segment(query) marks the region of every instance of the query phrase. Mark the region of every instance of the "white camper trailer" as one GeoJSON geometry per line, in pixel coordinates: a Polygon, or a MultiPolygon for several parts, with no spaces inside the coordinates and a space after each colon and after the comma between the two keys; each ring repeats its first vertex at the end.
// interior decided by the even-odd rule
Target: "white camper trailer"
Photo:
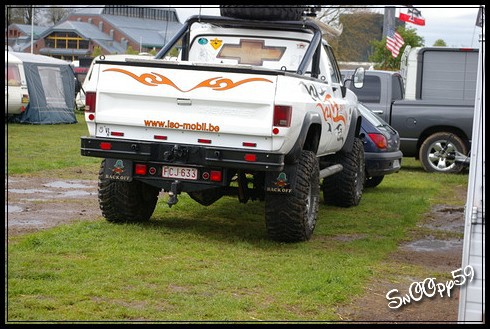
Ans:
{"type": "Polygon", "coordinates": [[[412,48],[408,45],[402,54],[400,66],[400,73],[403,79],[405,87],[405,99],[410,100],[420,99],[429,100],[444,100],[461,101],[473,99],[475,92],[475,83],[477,71],[478,57],[478,48],[472,48],[430,47],[418,47],[412,48]]]}
{"type": "Polygon", "coordinates": [[[21,60],[9,51],[5,50],[5,116],[20,114],[25,110],[29,101],[29,97],[27,84],[23,64],[21,60]]]}

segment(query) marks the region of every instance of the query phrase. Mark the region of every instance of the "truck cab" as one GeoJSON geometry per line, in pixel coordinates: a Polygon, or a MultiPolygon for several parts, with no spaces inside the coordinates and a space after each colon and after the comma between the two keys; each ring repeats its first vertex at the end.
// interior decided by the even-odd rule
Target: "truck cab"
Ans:
{"type": "MultiPolygon", "coordinates": [[[[346,86],[355,92],[358,98],[358,101],[366,105],[369,109],[382,118],[386,122],[391,123],[391,106],[396,101],[404,99],[404,90],[403,79],[400,73],[395,71],[369,70],[365,73],[363,88],[355,88],[350,81],[346,81],[346,86]]],[[[344,79],[351,76],[355,72],[351,70],[342,70],[341,72],[344,79]]]]}

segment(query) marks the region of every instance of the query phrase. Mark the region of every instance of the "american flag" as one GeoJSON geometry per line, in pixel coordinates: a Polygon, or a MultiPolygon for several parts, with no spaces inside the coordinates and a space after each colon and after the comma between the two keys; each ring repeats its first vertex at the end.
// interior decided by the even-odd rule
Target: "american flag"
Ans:
{"type": "Polygon", "coordinates": [[[404,44],[405,43],[403,39],[399,33],[394,31],[391,27],[388,31],[386,45],[387,49],[391,51],[393,57],[395,58],[399,55],[399,51],[400,49],[404,44]]]}

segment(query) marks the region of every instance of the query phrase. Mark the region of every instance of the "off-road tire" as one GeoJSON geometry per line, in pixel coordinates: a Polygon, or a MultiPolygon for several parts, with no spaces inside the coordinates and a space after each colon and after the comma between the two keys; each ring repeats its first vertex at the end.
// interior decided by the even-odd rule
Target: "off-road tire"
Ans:
{"type": "Polygon", "coordinates": [[[319,205],[319,196],[320,192],[319,179],[319,164],[315,153],[303,150],[299,162],[296,166],[296,185],[293,191],[289,194],[282,194],[266,193],[265,198],[265,219],[268,235],[273,240],[283,242],[297,242],[309,240],[315,227],[319,205]]]}
{"type": "Polygon", "coordinates": [[[424,170],[428,172],[453,173],[459,173],[464,169],[464,165],[456,162],[447,158],[446,157],[448,152],[457,151],[466,155],[468,150],[466,145],[461,138],[454,134],[445,132],[439,132],[431,135],[425,139],[420,148],[419,153],[419,159],[424,170]],[[447,147],[447,152],[442,152],[440,152],[443,147],[447,147]]]}
{"type": "Polygon", "coordinates": [[[120,181],[114,181],[103,178],[105,160],[103,160],[99,171],[98,194],[99,205],[103,216],[110,222],[118,223],[129,222],[141,222],[148,221],[153,213],[157,202],[160,189],[156,187],[149,185],[139,181],[124,182],[120,181]]]}
{"type": "Polygon", "coordinates": [[[369,188],[373,188],[377,186],[383,181],[384,177],[384,175],[380,176],[378,176],[366,177],[365,184],[364,186],[369,188]]]}
{"type": "Polygon", "coordinates": [[[348,153],[341,152],[337,153],[334,157],[336,163],[342,164],[343,168],[341,172],[325,178],[322,185],[324,201],[325,203],[341,207],[349,207],[358,205],[361,199],[364,187],[365,177],[365,161],[363,143],[359,138],[355,138],[352,151],[348,153]]]}
{"type": "Polygon", "coordinates": [[[253,20],[273,20],[296,21],[301,20],[303,15],[304,10],[306,10],[306,6],[294,5],[220,5],[220,12],[221,16],[225,16],[235,18],[253,20]]]}

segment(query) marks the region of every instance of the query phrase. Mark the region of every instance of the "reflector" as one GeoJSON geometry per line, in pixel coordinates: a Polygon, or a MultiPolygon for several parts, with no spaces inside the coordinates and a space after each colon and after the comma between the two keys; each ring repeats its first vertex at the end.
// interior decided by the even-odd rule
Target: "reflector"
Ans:
{"type": "Polygon", "coordinates": [[[222,175],[221,171],[211,171],[210,174],[210,180],[213,181],[220,182],[222,179],[222,175]]]}
{"type": "Polygon", "coordinates": [[[135,174],[140,175],[146,175],[147,171],[147,166],[144,164],[136,164],[135,167],[135,174]]]}

